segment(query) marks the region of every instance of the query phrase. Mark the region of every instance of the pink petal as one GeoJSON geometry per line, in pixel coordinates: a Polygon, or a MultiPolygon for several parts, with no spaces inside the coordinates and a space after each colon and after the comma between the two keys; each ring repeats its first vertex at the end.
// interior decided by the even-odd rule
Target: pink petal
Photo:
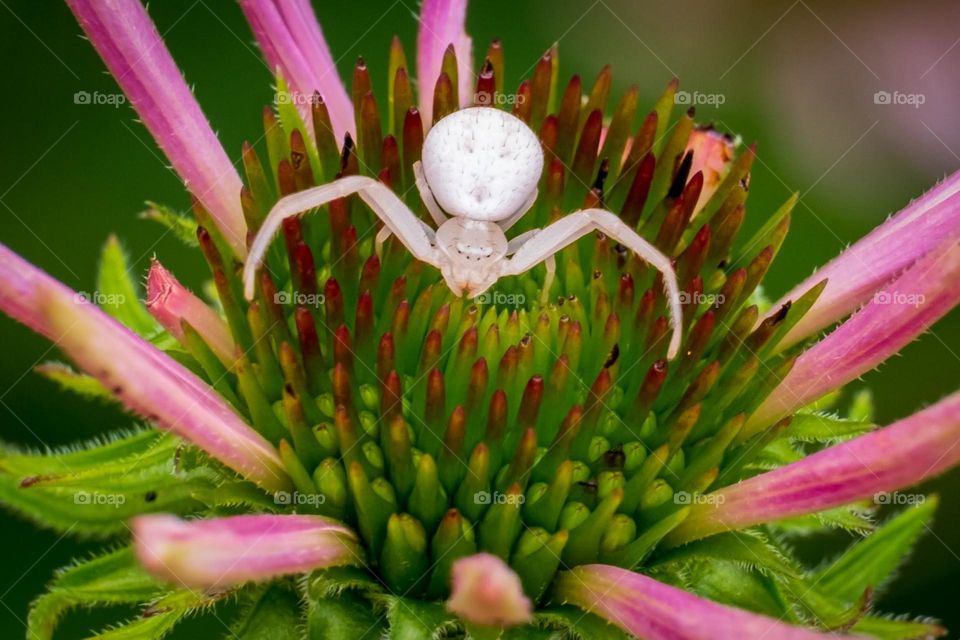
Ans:
{"type": "Polygon", "coordinates": [[[354,114],[352,102],[337,72],[335,64],[309,0],[240,0],[240,4],[265,58],[272,69],[279,69],[288,83],[307,127],[312,130],[310,107],[314,91],[319,92],[327,107],[336,139],[342,140],[346,132],[354,131],[354,114]]]}
{"type": "Polygon", "coordinates": [[[607,565],[582,565],[559,574],[555,583],[555,592],[562,601],[576,605],[601,617],[629,633],[647,640],[823,640],[853,640],[854,636],[829,634],[787,624],[772,618],[712,602],[680,589],[659,582],[649,577],[624,569],[607,565]]]}
{"type": "Polygon", "coordinates": [[[428,127],[432,120],[433,96],[436,82],[441,72],[444,53],[449,45],[453,44],[458,66],[459,97],[461,106],[471,105],[475,80],[472,63],[472,40],[465,30],[467,7],[467,0],[423,0],[420,15],[420,26],[417,42],[418,85],[420,110],[424,122],[428,127]]]}
{"type": "Polygon", "coordinates": [[[363,564],[354,533],[339,522],[319,516],[297,515],[244,515],[206,520],[185,521],[174,516],[161,514],[140,516],[134,519],[131,526],[137,558],[148,571],[161,579],[193,588],[214,589],[289,574],[306,573],[315,569],[351,564],[363,564]]]}
{"type": "Polygon", "coordinates": [[[868,234],[787,294],[772,307],[768,315],[773,314],[788,300],[794,300],[826,278],[828,282],[824,291],[813,307],[789,334],[780,346],[784,348],[815,333],[841,319],[871,298],[873,294],[916,261],[945,241],[960,238],[960,172],[956,172],[934,188],[868,234]]]}
{"type": "Polygon", "coordinates": [[[243,257],[246,251],[246,228],[240,201],[241,181],[153,24],[139,0],[66,0],[75,16],[142,120],[190,191],[211,215],[237,255],[243,257]]]}
{"type": "Polygon", "coordinates": [[[24,260],[0,244],[0,310],[54,341],[82,368],[96,378],[128,407],[163,428],[194,444],[253,482],[268,490],[285,490],[290,483],[278,454],[271,444],[242,420],[210,387],[181,365],[137,336],[82,297],[24,260]]]}
{"type": "Polygon", "coordinates": [[[837,445],[775,470],[759,475],[709,494],[695,504],[686,520],[667,537],[668,544],[679,544],[729,530],[740,529],[758,524],[821,511],[913,485],[935,476],[960,463],[960,391],[924,410],[887,427],[837,445]]]}
{"type": "Polygon", "coordinates": [[[694,210],[694,216],[706,205],[728,173],[733,161],[735,143],[732,138],[713,129],[697,129],[691,132],[685,152],[693,151],[692,162],[689,175],[693,176],[698,172],[702,173],[704,182],[698,202],[694,210]]]}
{"type": "Polygon", "coordinates": [[[196,330],[225,366],[232,366],[236,359],[235,352],[235,344],[224,320],[209,306],[181,285],[181,283],[154,258],[148,276],[146,306],[151,315],[175,337],[182,343],[185,338],[181,322],[186,321],[196,330]]]}
{"type": "Polygon", "coordinates": [[[834,331],[801,355],[786,378],[750,417],[744,429],[749,434],[774,423],[799,408],[869,371],[896,353],[927,329],[960,302],[960,242],[954,239],[930,252],[899,277],[876,294],[873,300],[834,331]]]}
{"type": "Polygon", "coordinates": [[[487,553],[480,553],[456,560],[452,566],[452,593],[446,604],[447,608],[464,620],[480,625],[500,627],[528,623],[532,618],[532,604],[524,593],[520,579],[515,572],[498,557],[487,553]]]}

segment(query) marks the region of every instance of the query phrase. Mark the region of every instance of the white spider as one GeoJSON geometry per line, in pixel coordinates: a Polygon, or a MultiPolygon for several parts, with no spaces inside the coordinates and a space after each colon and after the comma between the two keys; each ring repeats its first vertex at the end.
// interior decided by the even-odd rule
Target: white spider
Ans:
{"type": "Polygon", "coordinates": [[[418,218],[389,187],[369,177],[351,176],[284,197],[272,209],[252,243],[244,270],[245,297],[253,299],[257,271],[272,239],[284,219],[307,212],[336,199],[356,193],[385,224],[376,237],[377,253],[390,235],[396,235],[414,257],[439,269],[448,286],[456,295],[479,296],[502,277],[520,274],[545,261],[547,272],[543,293],[548,293],[555,274],[555,253],[596,229],[635,252],[662,274],[668,296],[673,331],[667,355],[672,359],[679,349],[682,328],[680,297],[676,277],[668,257],[638,235],[614,213],[593,207],[569,214],[544,229],[533,229],[508,240],[505,234],[534,204],[544,160],[539,138],[523,121],[504,111],[486,106],[457,110],[433,125],[423,144],[422,161],[414,164],[416,183],[425,204],[437,227],[436,231],[418,218]]]}

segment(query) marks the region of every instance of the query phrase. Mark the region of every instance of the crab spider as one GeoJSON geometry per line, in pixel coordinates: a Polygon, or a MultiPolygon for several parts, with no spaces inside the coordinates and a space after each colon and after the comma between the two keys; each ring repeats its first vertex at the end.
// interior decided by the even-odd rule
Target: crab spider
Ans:
{"type": "Polygon", "coordinates": [[[636,253],[662,274],[669,300],[672,334],[667,356],[672,359],[679,349],[681,337],[681,305],[677,279],[669,259],[609,211],[592,208],[571,213],[545,228],[528,231],[508,240],[505,232],[533,206],[544,161],[539,138],[523,121],[504,111],[486,106],[459,110],[438,121],[424,139],[421,162],[414,164],[416,185],[437,229],[420,220],[390,188],[367,176],[350,176],[282,198],[272,209],[252,243],[244,270],[244,293],[252,300],[258,270],[272,239],[284,219],[307,212],[336,199],[356,193],[385,224],[376,239],[377,251],[389,235],[396,235],[414,257],[439,269],[447,285],[456,295],[479,296],[503,276],[518,275],[544,262],[547,270],[543,295],[547,295],[555,273],[555,253],[592,231],[600,231],[636,253]]]}

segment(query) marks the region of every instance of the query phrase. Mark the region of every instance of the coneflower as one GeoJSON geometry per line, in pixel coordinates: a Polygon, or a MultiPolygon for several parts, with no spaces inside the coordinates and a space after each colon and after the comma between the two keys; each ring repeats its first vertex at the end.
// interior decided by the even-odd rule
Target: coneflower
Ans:
{"type": "MultiPolygon", "coordinates": [[[[146,299],[102,310],[0,245],[0,309],[55,342],[76,366],[45,364],[39,370],[76,393],[118,400],[145,421],[142,427],[69,452],[3,452],[0,500],[47,527],[117,540],[110,551],[62,570],[29,614],[29,638],[51,638],[60,617],[75,606],[143,605],[142,615],[102,632],[105,638],[153,638],[231,598],[243,602],[230,626],[237,637],[586,638],[706,639],[851,637],[916,638],[945,633],[929,621],[886,616],[874,610],[871,596],[889,577],[934,514],[934,496],[876,526],[864,508],[960,463],[960,393],[883,429],[873,424],[867,395],[838,410],[836,390],[897,352],[960,302],[960,173],[951,176],[772,305],[758,288],[783,244],[796,196],[772,213],[752,238],[740,235],[754,147],[738,150],[736,139],[695,123],[693,110],[675,114],[676,79],[648,113],[640,108],[636,86],[611,101],[611,70],[604,67],[591,85],[578,76],[559,82],[557,48],[549,49],[515,92],[504,88],[504,46],[494,41],[475,66],[465,0],[423,0],[415,73],[396,39],[384,75],[357,61],[349,91],[342,85],[308,0],[239,0],[258,44],[276,75],[277,101],[263,112],[266,157],[243,145],[243,178],[234,170],[139,0],[67,0],[77,19],[195,199],[195,222],[156,207],[152,218],[195,234],[212,276],[213,304],[188,291],[156,260],[148,274],[146,299]],[[395,237],[375,247],[380,220],[354,195],[285,221],[246,300],[241,279],[248,248],[278,199],[350,175],[382,181],[430,225],[413,170],[431,126],[450,113],[474,106],[508,110],[538,134],[544,156],[538,199],[509,236],[545,226],[581,208],[607,208],[670,259],[680,287],[682,347],[670,361],[670,304],[661,274],[624,247],[595,232],[557,253],[557,278],[546,292],[544,268],[501,280],[476,300],[455,297],[436,268],[415,261],[395,237]],[[791,537],[836,526],[863,534],[845,554],[812,570],[793,557],[791,537]],[[374,78],[388,85],[385,101],[375,99],[374,78]]],[[[122,251],[113,241],[105,249],[102,284],[133,292],[122,251]]]]}

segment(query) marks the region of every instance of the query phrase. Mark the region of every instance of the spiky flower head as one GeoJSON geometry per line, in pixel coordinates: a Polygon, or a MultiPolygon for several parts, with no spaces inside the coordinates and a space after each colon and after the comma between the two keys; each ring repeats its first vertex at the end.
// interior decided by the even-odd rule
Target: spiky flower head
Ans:
{"type": "MultiPolygon", "coordinates": [[[[811,638],[833,630],[892,638],[938,634],[935,624],[883,618],[871,609],[870,593],[894,568],[932,514],[935,499],[905,511],[816,572],[794,560],[789,539],[805,531],[833,526],[864,532],[876,528],[857,502],[921,481],[960,462],[958,395],[886,429],[874,430],[867,396],[859,395],[840,418],[833,409],[839,387],[887,358],[953,307],[960,298],[956,175],[898,215],[780,302],[769,304],[759,286],[784,243],[795,196],[748,238],[741,234],[755,149],[695,121],[694,110],[675,113],[676,79],[649,110],[640,106],[637,86],[613,98],[609,66],[587,84],[578,76],[560,82],[558,50],[549,49],[515,92],[504,87],[504,50],[494,41],[476,66],[462,0],[424,0],[415,72],[395,39],[386,71],[358,62],[346,91],[307,0],[240,0],[261,49],[276,73],[276,104],[263,110],[266,155],[243,145],[243,179],[235,174],[138,0],[67,0],[80,22],[195,197],[196,223],[156,206],[149,216],[182,231],[190,227],[210,269],[216,301],[211,307],[154,261],[143,306],[132,300],[108,316],[3,247],[0,268],[0,308],[57,343],[85,373],[50,364],[42,372],[78,392],[119,399],[152,426],[87,450],[51,456],[7,452],[2,473],[15,487],[3,499],[46,525],[121,538],[132,545],[64,570],[34,607],[29,632],[47,638],[64,610],[82,604],[144,603],[144,615],[106,633],[111,638],[159,637],[185,616],[234,596],[247,603],[234,629],[314,637],[510,637],[811,638]],[[585,208],[606,208],[670,259],[680,287],[682,343],[670,361],[670,301],[661,275],[630,250],[597,232],[557,252],[557,278],[548,290],[543,266],[501,281],[477,299],[457,298],[435,268],[416,261],[394,236],[377,247],[382,221],[355,195],[335,200],[306,216],[287,218],[245,300],[241,278],[247,251],[277,200],[345,177],[366,175],[390,187],[425,224],[432,224],[413,170],[430,128],[450,113],[476,106],[509,111],[537,134],[544,153],[538,198],[509,231],[514,238],[585,208]],[[866,307],[808,351],[807,339],[870,299],[866,307]]],[[[100,280],[133,292],[118,245],[109,243],[100,280]]]]}

